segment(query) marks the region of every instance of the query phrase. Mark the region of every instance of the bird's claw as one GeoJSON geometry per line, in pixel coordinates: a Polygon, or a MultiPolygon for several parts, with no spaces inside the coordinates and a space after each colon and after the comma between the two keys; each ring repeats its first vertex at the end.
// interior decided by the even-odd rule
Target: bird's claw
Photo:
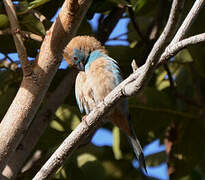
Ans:
{"type": "Polygon", "coordinates": [[[88,128],[88,124],[86,120],[87,116],[88,115],[84,115],[82,118],[82,120],[85,124],[88,128]]]}

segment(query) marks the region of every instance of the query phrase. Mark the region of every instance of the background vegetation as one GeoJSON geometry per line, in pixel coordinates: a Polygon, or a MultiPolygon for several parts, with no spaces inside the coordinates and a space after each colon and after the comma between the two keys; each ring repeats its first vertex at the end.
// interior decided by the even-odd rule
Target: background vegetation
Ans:
{"type": "MultiPolygon", "coordinates": [[[[147,156],[146,161],[148,166],[156,166],[164,162],[168,163],[168,171],[170,179],[191,180],[201,180],[205,178],[205,147],[204,143],[205,131],[205,110],[204,106],[205,86],[205,60],[204,62],[205,48],[203,43],[180,51],[174,58],[170,59],[169,63],[160,66],[155,72],[151,80],[140,95],[129,98],[129,108],[133,125],[142,145],[144,146],[157,139],[166,146],[166,153],[164,151],[147,156]]],[[[126,77],[132,72],[131,63],[134,58],[139,66],[143,65],[153,45],[159,36],[167,20],[172,1],[166,0],[95,0],[91,6],[78,31],[78,34],[95,36],[103,43],[109,41],[109,35],[115,27],[118,21],[123,18],[130,18],[127,28],[128,32],[111,40],[120,40],[129,42],[129,46],[107,46],[110,56],[117,60],[120,66],[123,76],[126,77]],[[100,13],[97,29],[93,30],[88,22],[93,17],[95,13],[100,13]]],[[[110,124],[103,126],[113,132],[114,140],[113,147],[98,147],[90,143],[81,147],[73,154],[71,159],[64,164],[58,171],[54,179],[107,179],[111,180],[124,179],[157,179],[152,177],[145,177],[146,175],[132,166],[132,162],[134,155],[129,145],[125,136],[115,127],[110,124]]],[[[55,150],[77,125],[80,121],[81,116],[76,105],[73,91],[53,115],[52,120],[27,161],[31,164],[24,167],[22,172],[18,176],[19,179],[31,179],[51,154],[55,150]],[[33,155],[40,152],[40,155],[35,159],[33,155]]],[[[33,1],[27,0],[20,1],[14,1],[24,39],[28,55],[32,59],[36,58],[43,39],[52,22],[50,21],[62,4],[64,0],[37,0],[33,1]]],[[[8,53],[16,53],[16,49],[10,31],[8,18],[5,11],[4,5],[1,0],[0,5],[0,52],[2,56],[0,63],[0,120],[4,116],[18,89],[22,78],[22,72],[18,65],[20,60],[10,58],[8,53]]],[[[59,69],[54,78],[42,105],[46,102],[47,98],[52,94],[69,69],[59,69]]],[[[205,12],[203,9],[189,32],[189,35],[197,34],[205,31],[204,26],[205,12]]],[[[184,8],[182,12],[184,17],[193,4],[194,0],[186,0],[184,8]]]]}

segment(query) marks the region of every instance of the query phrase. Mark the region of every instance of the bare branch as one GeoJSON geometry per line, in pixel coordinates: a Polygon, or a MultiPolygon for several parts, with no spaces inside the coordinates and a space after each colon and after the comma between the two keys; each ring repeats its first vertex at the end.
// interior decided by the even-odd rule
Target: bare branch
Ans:
{"type": "Polygon", "coordinates": [[[0,35],[3,35],[11,33],[10,29],[8,28],[6,29],[0,30],[0,35]]]}
{"type": "MultiPolygon", "coordinates": [[[[135,20],[135,14],[131,6],[127,6],[129,15],[132,23],[135,30],[138,34],[140,38],[146,42],[147,42],[147,39],[146,38],[141,31],[136,21],[135,20]]],[[[125,0],[129,3],[130,3],[130,0],[125,0]]]]}
{"type": "MultiPolygon", "coordinates": [[[[124,96],[129,96],[140,91],[147,82],[155,69],[161,55],[165,48],[168,43],[167,41],[171,38],[176,30],[176,24],[179,12],[180,12],[184,1],[180,1],[174,0],[173,3],[171,13],[167,24],[162,34],[159,39],[156,43],[145,64],[139,68],[137,70],[121,83],[106,96],[103,102],[99,103],[97,107],[92,111],[90,113],[86,118],[87,125],[82,121],[77,128],[69,135],[56,151],[49,159],[32,180],[39,180],[48,179],[62,164],[67,157],[70,157],[73,152],[81,143],[84,138],[88,135],[90,131],[96,129],[97,124],[99,124],[103,115],[108,112],[111,107],[121,98],[124,96]]],[[[198,0],[196,1],[202,1],[198,0]]]]}
{"type": "MultiPolygon", "coordinates": [[[[125,10],[125,8],[123,7],[117,7],[113,9],[105,19],[99,19],[100,23],[99,24],[97,36],[97,39],[103,44],[108,40],[110,33],[111,33],[118,22],[119,20],[122,16],[125,10]]],[[[102,16],[101,16],[102,18],[104,17],[102,16]]]]}
{"type": "Polygon", "coordinates": [[[24,76],[28,76],[31,74],[32,68],[31,70],[31,65],[28,60],[27,58],[27,54],[25,46],[24,46],[20,31],[20,27],[19,26],[18,21],[14,7],[11,0],[3,0],[8,16],[10,21],[11,29],[13,37],[16,47],[21,64],[22,69],[24,74],[24,76]]]}
{"type": "Polygon", "coordinates": [[[187,32],[190,28],[193,22],[194,22],[200,11],[200,9],[202,9],[205,3],[205,1],[203,0],[196,0],[193,6],[186,17],[183,23],[180,27],[171,43],[172,43],[172,44],[177,42],[184,38],[187,32]]]}
{"type": "Polygon", "coordinates": [[[205,33],[201,33],[201,34],[190,37],[175,43],[172,43],[166,48],[159,61],[159,63],[162,63],[166,61],[178,53],[179,51],[188,46],[193,45],[204,42],[205,40],[205,33]]]}
{"type": "MultiPolygon", "coordinates": [[[[21,31],[21,35],[22,35],[27,38],[33,39],[33,40],[41,42],[43,39],[42,37],[36,34],[29,32],[25,31],[21,31]]],[[[9,29],[1,30],[0,31],[0,35],[11,34],[12,34],[11,30],[8,28],[9,29]]]]}
{"type": "Polygon", "coordinates": [[[0,148],[0,170],[2,171],[10,157],[17,147],[25,133],[39,107],[52,79],[56,72],[61,61],[63,49],[70,40],[74,35],[80,24],[86,12],[92,1],[93,0],[66,0],[56,20],[50,29],[47,33],[45,38],[42,44],[39,55],[38,60],[35,64],[32,74],[30,78],[23,78],[20,88],[16,96],[8,110],[0,125],[0,135],[1,139],[0,148]]]}
{"type": "MultiPolygon", "coordinates": [[[[143,73],[147,74],[152,73],[152,72],[157,64],[158,62],[159,57],[160,59],[161,54],[169,43],[171,39],[174,35],[178,26],[178,24],[180,21],[181,13],[184,3],[185,0],[174,0],[172,4],[172,5],[169,17],[166,25],[162,33],[159,38],[156,42],[151,51],[146,61],[145,65],[144,65],[138,69],[143,72],[138,72],[143,74],[143,73]],[[154,68],[149,68],[152,66],[154,68]]],[[[139,90],[139,85],[141,89],[142,88],[142,84],[140,85],[134,81],[137,79],[139,75],[137,74],[138,70],[134,75],[131,75],[133,79],[129,79],[134,82],[129,84],[125,89],[126,95],[129,96],[139,90]],[[138,84],[137,86],[135,85],[138,84]]],[[[143,78],[147,78],[150,76],[145,75],[143,78]]]]}
{"type": "Polygon", "coordinates": [[[5,67],[3,68],[8,68],[13,71],[15,71],[18,67],[18,65],[14,62],[9,62],[5,59],[1,60],[0,61],[0,68],[5,67]]]}
{"type": "Polygon", "coordinates": [[[35,40],[36,41],[42,42],[43,38],[39,35],[29,32],[25,31],[21,31],[22,35],[26,38],[35,40]]]}
{"type": "Polygon", "coordinates": [[[135,72],[138,68],[137,64],[136,63],[135,59],[134,58],[131,64],[133,72],[135,72]]]}

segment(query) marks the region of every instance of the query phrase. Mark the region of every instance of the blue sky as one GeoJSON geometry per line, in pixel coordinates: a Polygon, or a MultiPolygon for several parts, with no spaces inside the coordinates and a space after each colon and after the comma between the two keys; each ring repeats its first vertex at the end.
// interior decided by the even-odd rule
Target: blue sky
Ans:
{"type": "MultiPolygon", "coordinates": [[[[107,146],[112,146],[113,141],[112,132],[109,131],[105,129],[102,128],[97,131],[92,140],[92,142],[98,146],[109,145],[107,146]]],[[[166,163],[156,167],[149,167],[147,168],[148,172],[149,175],[158,178],[162,180],[167,180],[169,179],[167,173],[167,167],[166,163]]],[[[127,24],[129,23],[129,19],[127,18],[123,18],[123,19],[119,21],[119,22],[113,31],[110,36],[110,38],[116,37],[116,36],[127,32],[127,24]]],[[[156,152],[164,151],[165,147],[162,145],[160,145],[159,140],[157,140],[144,147],[144,152],[145,156],[156,152]]],[[[122,41],[109,41],[105,44],[110,46],[121,45],[128,46],[129,44],[128,42],[122,41]]],[[[97,29],[97,24],[99,16],[99,14],[95,14],[95,15],[92,20],[89,21],[93,29],[97,29]]],[[[13,59],[18,61],[18,57],[16,53],[12,53],[8,55],[13,59]]],[[[66,62],[62,61],[60,68],[66,68],[67,66],[66,62]]],[[[137,160],[133,160],[133,166],[138,167],[138,163],[137,160]]],[[[126,35],[122,37],[122,38],[127,39],[126,35]]],[[[0,54],[0,58],[3,58],[1,52],[0,54]]],[[[56,16],[55,17],[54,15],[53,20],[55,20],[56,16]]]]}

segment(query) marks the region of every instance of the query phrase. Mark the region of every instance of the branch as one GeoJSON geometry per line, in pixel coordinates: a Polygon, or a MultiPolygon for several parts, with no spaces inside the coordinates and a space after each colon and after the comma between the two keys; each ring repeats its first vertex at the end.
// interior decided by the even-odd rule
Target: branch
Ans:
{"type": "Polygon", "coordinates": [[[203,0],[196,0],[193,6],[186,17],[183,23],[180,27],[171,43],[172,44],[173,44],[179,41],[184,38],[187,32],[190,28],[193,23],[198,15],[200,11],[203,7],[205,3],[205,1],[203,0]]]}
{"type": "MultiPolygon", "coordinates": [[[[148,42],[146,38],[141,31],[136,21],[135,20],[135,14],[131,6],[127,6],[129,15],[132,23],[135,30],[138,34],[140,38],[146,42],[148,42]]],[[[125,0],[129,3],[130,3],[130,0],[125,0]]]]}
{"type": "Polygon", "coordinates": [[[32,39],[36,41],[42,42],[43,38],[39,35],[29,32],[25,31],[21,31],[22,35],[26,38],[28,39],[32,39]]]}
{"type": "Polygon", "coordinates": [[[160,56],[160,52],[165,49],[165,46],[171,34],[173,38],[173,34],[172,30],[175,29],[176,22],[174,21],[178,16],[176,12],[180,12],[179,11],[182,6],[183,2],[175,0],[173,2],[171,13],[167,24],[164,31],[155,45],[152,51],[145,64],[139,68],[132,74],[126,79],[122,82],[106,96],[103,102],[99,103],[97,107],[91,111],[89,115],[85,119],[87,123],[81,122],[78,126],[64,141],[56,151],[49,159],[40,170],[32,180],[39,180],[48,179],[62,164],[66,158],[70,157],[73,152],[81,143],[84,137],[88,135],[90,131],[96,129],[97,124],[101,123],[101,119],[118,100],[124,96],[129,96],[140,91],[148,80],[155,68],[160,56]]]}
{"type": "Polygon", "coordinates": [[[3,35],[11,33],[10,29],[8,28],[6,29],[0,30],[0,35],[3,35]]]}
{"type": "Polygon", "coordinates": [[[14,62],[9,62],[5,59],[1,60],[0,61],[0,68],[5,67],[3,68],[7,68],[13,71],[15,71],[18,67],[18,65],[14,62]]]}
{"type": "Polygon", "coordinates": [[[2,171],[5,165],[17,147],[25,132],[38,109],[49,86],[51,81],[57,70],[62,58],[63,47],[69,42],[76,32],[86,12],[92,1],[93,0],[66,0],[63,5],[61,10],[56,20],[50,29],[47,33],[41,47],[37,62],[34,67],[33,72],[29,78],[23,78],[20,88],[18,91],[16,96],[8,110],[0,125],[0,135],[1,139],[0,146],[0,170],[2,171]]]}
{"type": "Polygon", "coordinates": [[[195,44],[201,43],[205,41],[205,33],[201,33],[201,34],[193,36],[190,37],[175,43],[171,43],[165,50],[161,57],[160,56],[159,64],[162,64],[163,63],[175,55],[181,50],[188,46],[193,45],[197,45],[195,44]]]}
{"type": "Polygon", "coordinates": [[[177,11],[181,10],[183,2],[175,0],[173,2],[171,13],[167,24],[164,31],[155,45],[151,53],[153,53],[148,58],[146,63],[141,67],[137,69],[137,70],[121,83],[106,96],[103,102],[99,103],[97,107],[92,111],[90,113],[85,119],[87,123],[81,122],[78,126],[64,141],[56,151],[49,159],[32,180],[39,180],[48,179],[62,164],[67,157],[70,157],[73,152],[81,143],[84,137],[88,136],[89,132],[95,130],[97,126],[101,121],[101,117],[108,112],[111,107],[121,98],[124,96],[129,96],[141,90],[143,86],[149,79],[145,77],[151,76],[153,71],[157,67],[153,65],[153,63],[157,64],[157,57],[160,57],[160,52],[165,49],[166,42],[168,38],[172,35],[173,37],[173,31],[176,27],[175,28],[176,22],[172,21],[178,17],[177,11]]]}
{"type": "Polygon", "coordinates": [[[169,17],[166,25],[162,33],[159,38],[154,45],[147,59],[145,64],[139,68],[139,74],[137,73],[138,71],[131,76],[133,76],[128,86],[126,87],[125,88],[125,95],[130,96],[134,94],[134,93],[138,91],[142,88],[142,84],[136,83],[135,78],[137,81],[137,79],[140,73],[145,74],[145,76],[141,76],[141,78],[146,78],[144,79],[139,81],[146,81],[145,79],[152,77],[147,74],[152,74],[152,70],[153,72],[155,68],[157,65],[159,57],[160,59],[161,54],[165,49],[168,44],[173,37],[175,33],[177,28],[178,28],[178,23],[180,22],[181,12],[182,8],[183,10],[184,1],[186,0],[174,0],[172,4],[172,5],[169,17]]]}
{"type": "Polygon", "coordinates": [[[41,110],[37,115],[21,142],[20,147],[21,148],[17,148],[15,152],[11,158],[3,172],[3,175],[10,179],[14,179],[17,175],[23,166],[28,157],[37,143],[39,139],[47,127],[49,123],[57,109],[65,100],[69,95],[73,86],[75,78],[77,74],[76,70],[75,69],[71,69],[60,83],[57,88],[51,95],[47,100],[41,110]]]}
{"type": "Polygon", "coordinates": [[[16,47],[21,64],[22,69],[25,77],[29,76],[31,73],[31,65],[28,60],[27,58],[27,54],[25,46],[24,46],[20,31],[20,28],[18,22],[17,16],[13,5],[11,0],[3,0],[8,16],[10,21],[11,29],[13,37],[16,47]]]}
{"type": "Polygon", "coordinates": [[[119,20],[122,16],[125,10],[125,8],[123,7],[117,7],[113,9],[106,18],[102,20],[103,16],[101,16],[101,18],[99,20],[100,23],[99,24],[97,36],[97,39],[103,44],[108,40],[109,36],[110,35],[112,31],[115,27],[119,20]]]}
{"type": "MultiPolygon", "coordinates": [[[[33,39],[33,40],[41,42],[43,39],[42,37],[36,34],[29,32],[25,31],[21,31],[21,35],[23,35],[23,37],[33,39]]],[[[12,34],[11,30],[8,28],[9,29],[1,30],[0,31],[0,35],[11,34],[12,34]]]]}
{"type": "Polygon", "coordinates": [[[156,41],[160,34],[160,30],[162,26],[163,19],[165,10],[165,7],[164,9],[166,1],[162,0],[158,0],[158,7],[156,21],[155,19],[154,26],[153,24],[149,33],[149,31],[147,32],[149,39],[149,40],[154,41],[156,41]]]}

